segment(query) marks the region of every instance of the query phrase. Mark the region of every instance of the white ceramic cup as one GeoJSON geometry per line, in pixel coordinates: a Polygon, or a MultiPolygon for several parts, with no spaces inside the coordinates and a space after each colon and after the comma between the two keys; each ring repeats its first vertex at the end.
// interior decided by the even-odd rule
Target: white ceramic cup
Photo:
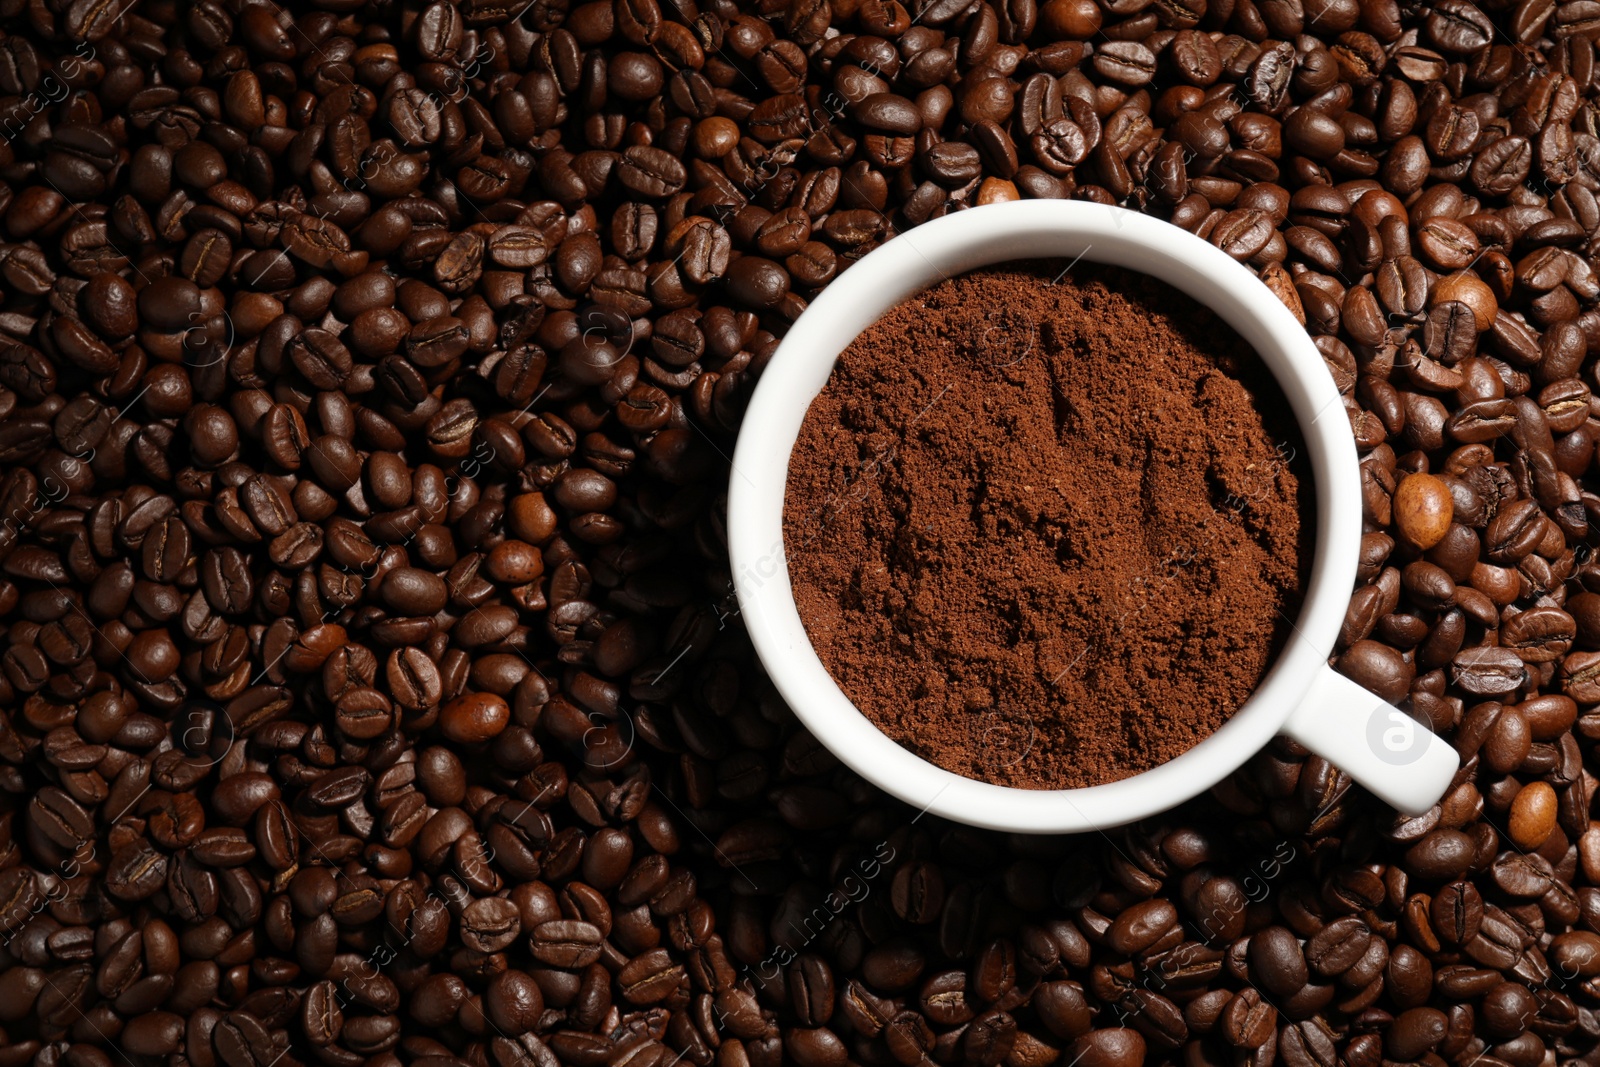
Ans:
{"type": "Polygon", "coordinates": [[[739,606],[755,648],[782,697],[817,738],[855,772],[911,805],[963,823],[1014,832],[1078,832],[1120,825],[1156,814],[1213,786],[1282,732],[1327,759],[1392,806],[1414,815],[1436,804],[1459,765],[1454,749],[1404,713],[1334,671],[1328,664],[1356,577],[1362,516],[1357,454],[1340,396],[1313,342],[1283,304],[1246,268],[1196,236],[1152,217],[1082,201],[1028,200],[976,208],[934,220],[882,245],[841,275],[800,315],[763,372],[744,418],[732,462],[726,531],[739,606]],[[839,354],[882,314],[922,289],[965,271],[1007,260],[1049,257],[1110,263],[1159,278],[1217,312],[1265,360],[1293,409],[1308,451],[1316,492],[1316,546],[1299,618],[1282,652],[1253,695],[1220,729],[1183,754],[1148,771],[1106,785],[1049,791],[1004,787],[950,773],[915,755],[878,730],[846,697],[814,652],[794,603],[783,547],[782,519],[789,459],[808,406],[824,386],[839,354]]]}

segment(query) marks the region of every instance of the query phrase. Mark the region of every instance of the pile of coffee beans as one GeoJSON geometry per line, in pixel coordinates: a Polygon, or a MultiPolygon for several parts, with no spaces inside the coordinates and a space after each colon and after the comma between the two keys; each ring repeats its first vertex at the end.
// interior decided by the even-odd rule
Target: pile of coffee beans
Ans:
{"type": "Polygon", "coordinates": [[[1600,703],[1600,562],[1594,559],[1600,152],[1595,0],[1019,0],[432,0],[0,0],[0,1067],[673,1067],[1046,1067],[1600,1064],[1600,830],[1590,827],[1600,703]],[[730,591],[720,499],[744,399],[787,324],[853,258],[933,216],[1018,197],[1070,197],[1153,212],[1246,261],[1306,324],[1342,391],[1362,459],[1366,537],[1337,667],[1455,741],[1465,766],[1438,808],[1397,818],[1324,761],[1280,741],[1205,797],[1148,824],[1075,838],[1004,837],[925,817],[864,785],[795,724],[752,658],[730,591]]]}

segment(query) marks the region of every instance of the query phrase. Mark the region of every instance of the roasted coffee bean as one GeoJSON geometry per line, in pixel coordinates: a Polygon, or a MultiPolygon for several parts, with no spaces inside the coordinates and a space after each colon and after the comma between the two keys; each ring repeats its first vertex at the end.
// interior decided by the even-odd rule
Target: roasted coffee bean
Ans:
{"type": "Polygon", "coordinates": [[[1307,963],[1298,940],[1290,930],[1281,926],[1273,926],[1257,932],[1250,938],[1249,951],[1251,971],[1268,991],[1277,996],[1289,996],[1299,992],[1305,985],[1308,977],[1307,963]]]}
{"type": "Polygon", "coordinates": [[[1126,1028],[1099,1029],[1080,1037],[1069,1048],[1070,1056],[1087,1067],[1129,1067],[1144,1062],[1146,1051],[1146,1042],[1136,1030],[1126,1028]]]}
{"type": "Polygon", "coordinates": [[[1120,915],[1106,933],[1107,942],[1114,950],[1128,954],[1138,953],[1156,942],[1177,922],[1177,912],[1170,902],[1157,899],[1132,906],[1120,915]]]}
{"type": "Polygon", "coordinates": [[[1311,969],[1323,977],[1335,977],[1344,973],[1359,962],[1366,953],[1372,937],[1370,928],[1358,918],[1351,916],[1330,923],[1319,931],[1305,945],[1305,957],[1311,969]]]}
{"type": "Polygon", "coordinates": [[[1385,1048],[1389,1055],[1400,1060],[1415,1060],[1438,1045],[1444,1039],[1448,1025],[1448,1020],[1444,1013],[1429,1007],[1418,1007],[1408,1010],[1397,1017],[1385,1038],[1385,1048]]]}
{"type": "Polygon", "coordinates": [[[1259,1048],[1272,1037],[1276,1027],[1278,1012],[1271,1004],[1265,1001],[1255,988],[1246,988],[1228,1000],[1220,1018],[1220,1032],[1223,1039],[1235,1048],[1246,1049],[1259,1048]]]}
{"type": "Polygon", "coordinates": [[[586,967],[600,958],[602,937],[600,931],[589,923],[569,920],[557,920],[539,924],[532,931],[531,950],[535,958],[549,965],[570,970],[586,967]]]}
{"type": "Polygon", "coordinates": [[[1462,945],[1474,937],[1482,921],[1483,905],[1481,893],[1469,882],[1456,882],[1444,887],[1434,896],[1430,912],[1431,927],[1445,944],[1462,945]]]}
{"type": "Polygon", "coordinates": [[[464,909],[460,918],[462,941],[472,950],[488,953],[499,951],[515,940],[520,930],[520,915],[513,901],[502,897],[491,897],[475,901],[464,909]]]}
{"type": "Polygon", "coordinates": [[[425,653],[416,648],[397,649],[390,657],[386,669],[386,680],[396,702],[404,708],[419,711],[436,705],[443,695],[441,678],[437,667],[425,653]]]}

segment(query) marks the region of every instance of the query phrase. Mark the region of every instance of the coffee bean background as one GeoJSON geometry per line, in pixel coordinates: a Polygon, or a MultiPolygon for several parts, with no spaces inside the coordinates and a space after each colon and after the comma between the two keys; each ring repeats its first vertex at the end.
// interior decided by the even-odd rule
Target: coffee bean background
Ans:
{"type": "Polygon", "coordinates": [[[819,1067],[1439,1064],[1526,1067],[1600,1063],[1600,829],[1590,828],[1600,701],[1600,562],[1595,561],[1600,145],[1593,0],[1000,0],[434,1],[0,0],[0,1067],[460,1067],[819,1067]],[[853,258],[930,217],[1016,197],[1069,197],[1149,211],[1251,265],[1317,339],[1361,449],[1366,537],[1336,666],[1455,742],[1466,763],[1443,803],[1420,818],[1397,818],[1326,763],[1280,740],[1208,795],[1147,824],[1074,838],[1003,837],[924,817],[851,776],[793,721],[752,658],[731,597],[720,501],[743,402],[786,325],[853,258]]]}

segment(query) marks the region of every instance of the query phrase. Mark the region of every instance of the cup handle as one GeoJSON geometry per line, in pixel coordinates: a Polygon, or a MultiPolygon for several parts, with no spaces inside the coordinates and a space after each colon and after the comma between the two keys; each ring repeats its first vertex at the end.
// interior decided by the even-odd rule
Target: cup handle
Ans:
{"type": "Polygon", "coordinates": [[[1303,701],[1291,714],[1282,732],[1339,768],[1386,803],[1408,815],[1421,815],[1439,801],[1460,766],[1455,748],[1432,732],[1428,727],[1324,664],[1303,701]]]}

